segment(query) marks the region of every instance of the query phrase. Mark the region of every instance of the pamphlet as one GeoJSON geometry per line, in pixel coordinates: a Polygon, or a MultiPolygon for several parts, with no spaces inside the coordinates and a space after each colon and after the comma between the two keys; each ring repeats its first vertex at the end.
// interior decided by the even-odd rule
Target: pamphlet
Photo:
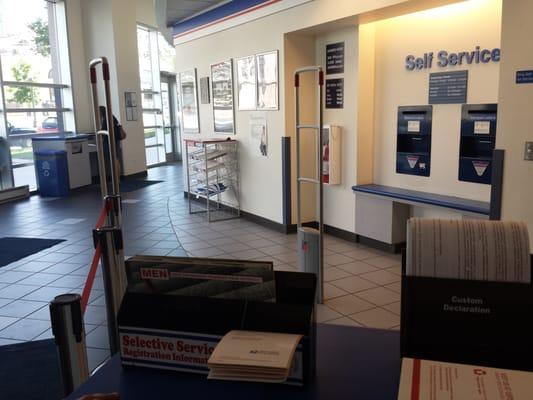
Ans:
{"type": "Polygon", "coordinates": [[[529,239],[526,223],[517,222],[477,220],[448,220],[413,218],[408,222],[407,238],[406,275],[445,278],[490,281],[531,283],[531,273],[529,239]]]}
{"type": "Polygon", "coordinates": [[[126,266],[128,281],[128,292],[155,293],[169,295],[209,297],[232,299],[242,299],[256,301],[275,301],[275,284],[273,266],[272,262],[230,260],[207,258],[136,256],[126,260],[126,266]]]}
{"type": "Polygon", "coordinates": [[[302,336],[293,334],[234,330],[226,334],[218,344],[208,360],[208,365],[210,372],[208,378],[213,379],[237,380],[279,383],[285,381],[289,375],[296,348],[302,336]]]}
{"type": "Polygon", "coordinates": [[[490,368],[478,366],[415,359],[403,358],[398,400],[531,400],[533,396],[533,373],[521,371],[490,368]]]}

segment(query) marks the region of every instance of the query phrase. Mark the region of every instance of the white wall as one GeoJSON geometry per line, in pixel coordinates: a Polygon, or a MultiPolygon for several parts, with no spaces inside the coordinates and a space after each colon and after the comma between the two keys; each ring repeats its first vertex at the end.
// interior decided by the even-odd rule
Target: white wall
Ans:
{"type": "MultiPolygon", "coordinates": [[[[293,107],[292,96],[283,96],[286,85],[291,88],[293,78],[284,74],[285,67],[284,34],[349,16],[355,15],[382,7],[386,7],[409,2],[402,0],[337,0],[333,8],[331,0],[315,0],[303,5],[217,33],[176,46],[177,72],[194,68],[198,69],[198,77],[209,76],[209,64],[223,60],[271,50],[279,50],[280,61],[280,110],[267,112],[269,139],[269,158],[254,158],[249,141],[249,112],[236,111],[236,139],[240,141],[241,149],[240,155],[241,183],[241,205],[243,210],[277,222],[282,223],[281,136],[293,136],[286,126],[285,117],[288,109],[293,107]]],[[[212,135],[212,104],[199,107],[201,135],[212,135]]],[[[295,216],[295,206],[293,200],[293,216],[295,216]]],[[[296,190],[293,184],[293,199],[296,190]]],[[[296,173],[293,168],[293,180],[296,173]]]]}
{"type": "Polygon", "coordinates": [[[533,115],[532,111],[533,97],[533,84],[515,85],[515,75],[517,70],[533,69],[533,53],[531,49],[531,39],[533,35],[533,26],[530,19],[533,14],[533,2],[526,0],[504,0],[503,4],[502,31],[502,45],[503,53],[500,74],[498,120],[496,147],[505,151],[502,218],[507,219],[524,221],[528,224],[530,235],[530,244],[533,249],[533,162],[524,160],[524,141],[533,141],[533,115]]]}
{"type": "Polygon", "coordinates": [[[340,109],[329,109],[325,108],[323,117],[325,124],[338,125],[342,127],[341,162],[341,185],[324,186],[324,223],[351,232],[355,232],[354,223],[355,219],[354,196],[351,187],[355,184],[357,172],[356,164],[357,144],[357,118],[358,68],[358,42],[357,27],[351,27],[317,36],[316,41],[316,64],[322,66],[326,70],[325,62],[326,56],[325,52],[327,44],[339,42],[344,42],[345,50],[345,66],[343,74],[325,75],[325,79],[332,78],[344,78],[344,107],[340,109]]]}
{"type": "MultiPolygon", "coordinates": [[[[456,4],[381,21],[375,23],[375,91],[374,183],[484,201],[488,201],[490,196],[490,185],[478,184],[458,181],[461,104],[433,105],[433,115],[431,157],[431,177],[421,177],[396,173],[396,141],[397,107],[404,105],[427,105],[429,73],[456,70],[469,70],[467,103],[498,103],[499,63],[465,65],[443,68],[437,67],[434,60],[432,69],[409,71],[405,69],[405,57],[409,55],[422,56],[425,52],[445,50],[449,52],[472,51],[478,45],[487,49],[500,48],[501,12],[501,0],[474,0],[469,2],[456,4]]],[[[508,57],[504,49],[502,58],[508,57]]],[[[499,128],[497,135],[503,134],[499,128]]]]}
{"type": "MultiPolygon", "coordinates": [[[[93,0],[89,1],[69,0],[67,6],[71,11],[69,25],[69,41],[77,59],[72,62],[72,70],[78,130],[82,129],[94,131],[92,119],[92,106],[90,98],[90,88],[88,78],[88,64],[91,59],[103,56],[107,57],[109,62],[111,78],[110,82],[113,113],[121,123],[127,133],[127,139],[121,142],[124,160],[122,174],[129,175],[145,171],[146,167],[142,121],[126,121],[124,103],[124,91],[131,91],[136,92],[140,103],[140,89],[138,63],[136,31],[136,9],[126,0],[93,0]],[[82,52],[85,54],[81,62],[82,52]]],[[[100,104],[104,105],[101,67],[97,67],[98,75],[100,104]]]]}

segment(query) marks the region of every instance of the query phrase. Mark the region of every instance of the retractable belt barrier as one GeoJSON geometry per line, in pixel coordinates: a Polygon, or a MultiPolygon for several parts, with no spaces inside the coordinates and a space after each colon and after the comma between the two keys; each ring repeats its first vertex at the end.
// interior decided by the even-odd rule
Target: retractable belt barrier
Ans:
{"type": "Polygon", "coordinates": [[[57,347],[65,397],[87,379],[89,375],[85,343],[84,317],[100,260],[102,264],[108,331],[111,355],[115,354],[119,348],[117,323],[116,319],[119,307],[126,288],[126,280],[121,225],[122,217],[118,167],[115,136],[120,133],[114,131],[113,116],[111,105],[109,64],[104,56],[90,62],[89,67],[92,96],[101,192],[103,197],[103,206],[93,231],[93,236],[95,251],[82,294],[66,294],[55,297],[50,306],[52,329],[57,347]],[[105,92],[107,126],[109,131],[103,131],[98,99],[96,65],[102,64],[103,81],[105,92]],[[108,186],[103,140],[108,140],[111,186],[108,186]]]}

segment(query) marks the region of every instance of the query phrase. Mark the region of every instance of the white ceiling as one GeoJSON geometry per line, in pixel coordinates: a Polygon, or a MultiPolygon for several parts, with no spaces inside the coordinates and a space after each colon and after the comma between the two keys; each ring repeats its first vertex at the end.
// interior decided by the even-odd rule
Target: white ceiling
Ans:
{"type": "Polygon", "coordinates": [[[200,14],[204,11],[222,3],[227,3],[227,0],[167,0],[166,21],[168,27],[176,22],[184,20],[196,14],[200,14]]]}

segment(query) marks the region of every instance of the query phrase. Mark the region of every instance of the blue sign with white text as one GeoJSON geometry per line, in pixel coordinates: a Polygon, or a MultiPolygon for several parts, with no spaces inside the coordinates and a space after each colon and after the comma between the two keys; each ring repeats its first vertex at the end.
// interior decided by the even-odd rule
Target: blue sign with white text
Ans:
{"type": "Polygon", "coordinates": [[[533,70],[523,70],[521,71],[517,71],[516,74],[516,84],[522,84],[533,83],[533,70]]]}

